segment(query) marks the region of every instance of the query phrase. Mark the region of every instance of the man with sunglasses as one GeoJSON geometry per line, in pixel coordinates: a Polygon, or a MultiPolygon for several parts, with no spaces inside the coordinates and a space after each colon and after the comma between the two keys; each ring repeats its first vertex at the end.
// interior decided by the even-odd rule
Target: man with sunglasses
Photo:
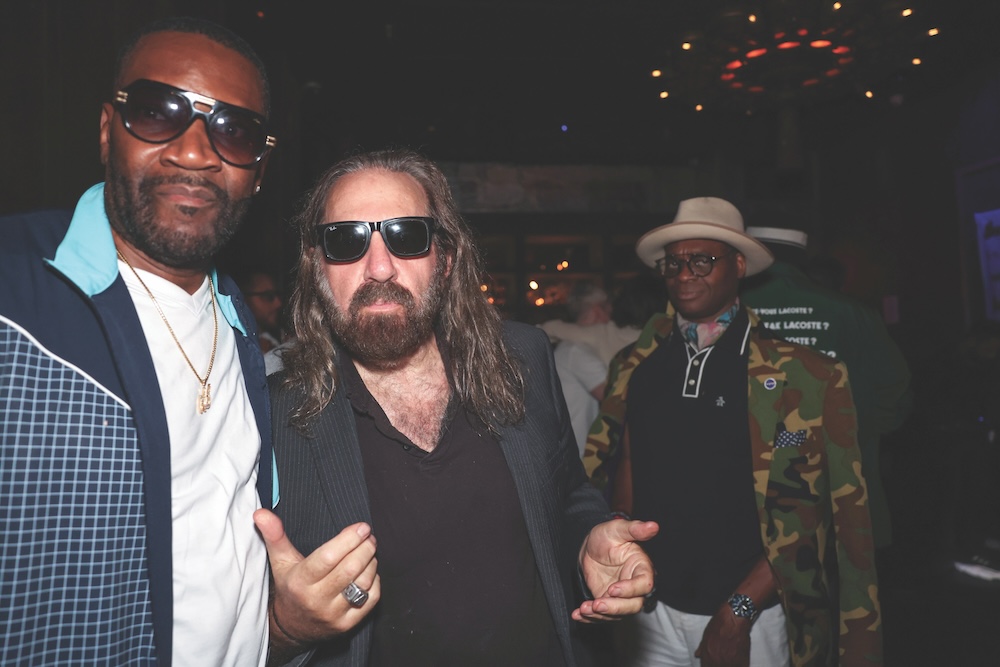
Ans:
{"type": "Polygon", "coordinates": [[[729,202],[712,196],[681,201],[674,221],[642,236],[635,250],[642,261],[661,270],[670,300],[667,311],[652,317],[634,345],[621,351],[611,365],[606,396],[590,433],[584,459],[593,481],[609,495],[613,509],[658,522],[663,530],[647,544],[657,572],[656,604],[635,618],[623,666],[774,666],[881,665],[881,627],[867,494],[856,436],[856,417],[844,365],[803,346],[778,340],[738,298],[740,280],[768,268],[774,258],[764,245],[746,233],[741,213],[729,202]]]}
{"type": "Polygon", "coordinates": [[[212,257],[234,234],[259,188],[273,140],[267,129],[268,86],[263,64],[243,40],[218,25],[195,19],[171,19],[142,28],[121,50],[110,100],[101,108],[99,141],[107,181],[86,191],[74,211],[25,214],[0,221],[0,395],[0,535],[0,665],[262,665],[268,656],[268,595],[267,550],[254,524],[253,511],[273,504],[274,495],[269,411],[264,370],[253,318],[231,279],[214,271],[212,257]]]}
{"type": "Polygon", "coordinates": [[[273,276],[268,271],[251,269],[236,275],[234,277],[256,321],[259,335],[258,339],[262,352],[267,352],[282,344],[282,332],[281,311],[283,303],[273,276]]]}
{"type": "Polygon", "coordinates": [[[267,529],[271,562],[288,566],[282,577],[292,591],[274,602],[283,630],[315,653],[310,664],[366,666],[575,666],[574,623],[616,619],[638,611],[652,584],[652,564],[636,542],[647,539],[658,529],[652,522],[613,520],[598,492],[586,481],[547,339],[541,329],[503,321],[481,290],[481,265],[468,228],[460,218],[443,174],[433,163],[409,151],[382,151],[350,157],[325,173],[297,219],[302,249],[291,305],[297,342],[284,353],[285,371],[271,377],[275,444],[283,498],[276,507],[290,541],[279,545],[267,529]],[[346,615],[343,636],[326,642],[301,615],[309,604],[289,605],[295,591],[311,591],[325,539],[359,522],[371,527],[378,544],[378,567],[346,583],[351,597],[380,593],[375,613],[346,615]],[[580,587],[589,588],[592,599],[576,598],[580,587]]]}

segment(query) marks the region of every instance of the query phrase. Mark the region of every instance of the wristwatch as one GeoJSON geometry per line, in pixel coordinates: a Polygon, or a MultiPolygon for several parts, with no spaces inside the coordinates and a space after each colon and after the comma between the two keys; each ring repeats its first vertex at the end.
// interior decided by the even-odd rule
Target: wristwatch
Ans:
{"type": "Polygon", "coordinates": [[[751,621],[755,620],[759,613],[755,605],[750,597],[739,593],[734,593],[729,600],[729,604],[736,616],[749,619],[751,621]]]}

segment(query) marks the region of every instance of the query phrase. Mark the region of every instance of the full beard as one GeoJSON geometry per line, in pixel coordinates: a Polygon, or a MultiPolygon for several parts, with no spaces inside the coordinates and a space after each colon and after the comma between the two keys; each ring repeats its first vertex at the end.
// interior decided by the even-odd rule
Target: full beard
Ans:
{"type": "MultiPolygon", "coordinates": [[[[210,263],[213,256],[235,235],[251,204],[251,197],[233,200],[224,189],[205,179],[187,175],[148,177],[133,184],[111,158],[107,168],[106,201],[108,216],[113,228],[123,239],[149,257],[165,265],[177,268],[201,268],[210,263]],[[157,218],[154,192],[157,187],[166,184],[184,184],[210,189],[216,199],[217,215],[207,226],[201,225],[194,234],[188,230],[196,224],[193,220],[188,224],[172,226],[157,218]]],[[[191,207],[177,207],[177,217],[193,219],[199,210],[191,207]]]]}
{"type": "Polygon", "coordinates": [[[410,291],[396,283],[364,283],[354,294],[346,313],[335,304],[329,289],[323,289],[325,310],[334,336],[353,358],[366,366],[387,370],[397,367],[432,337],[443,298],[445,279],[443,263],[438,261],[426,292],[418,303],[410,291]],[[362,314],[361,309],[377,302],[392,302],[402,306],[404,312],[389,314],[362,314]]]}

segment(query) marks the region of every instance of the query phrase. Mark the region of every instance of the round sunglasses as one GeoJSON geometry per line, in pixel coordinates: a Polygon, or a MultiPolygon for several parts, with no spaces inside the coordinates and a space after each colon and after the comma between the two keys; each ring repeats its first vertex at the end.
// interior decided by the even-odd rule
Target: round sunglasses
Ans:
{"type": "Polygon", "coordinates": [[[436,221],[429,217],[411,217],[394,218],[376,222],[349,221],[326,223],[317,226],[317,244],[323,248],[326,258],[334,262],[353,262],[364,256],[369,247],[372,234],[376,231],[380,233],[387,248],[393,255],[402,258],[418,257],[429,252],[436,221]]]}
{"type": "Polygon", "coordinates": [[[182,135],[197,118],[204,118],[210,145],[223,161],[235,167],[249,167],[257,163],[277,142],[276,138],[267,134],[265,117],[246,108],[225,103],[212,98],[155,81],[139,79],[117,92],[114,103],[125,127],[133,137],[149,143],[167,143],[182,135]]]}
{"type": "Polygon", "coordinates": [[[718,260],[731,256],[733,252],[728,252],[717,256],[702,254],[693,254],[688,257],[669,255],[656,260],[656,266],[665,278],[674,278],[680,274],[685,265],[692,275],[698,277],[705,277],[712,273],[715,264],[718,260]]]}

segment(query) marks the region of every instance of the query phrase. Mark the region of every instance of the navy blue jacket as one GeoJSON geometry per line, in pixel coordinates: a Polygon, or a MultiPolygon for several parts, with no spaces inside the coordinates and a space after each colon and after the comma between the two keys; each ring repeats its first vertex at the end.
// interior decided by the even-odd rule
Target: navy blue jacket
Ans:
{"type": "MultiPolygon", "coordinates": [[[[118,270],[114,244],[103,206],[103,186],[95,186],[82,197],[75,213],[52,211],[0,218],[0,489],[3,493],[0,514],[0,664],[171,664],[173,620],[170,445],[165,413],[152,359],[132,300],[118,270]]],[[[258,489],[263,507],[272,507],[273,491],[270,414],[265,375],[254,320],[232,279],[218,274],[216,278],[219,305],[234,331],[247,389],[261,437],[258,489]]]]}

